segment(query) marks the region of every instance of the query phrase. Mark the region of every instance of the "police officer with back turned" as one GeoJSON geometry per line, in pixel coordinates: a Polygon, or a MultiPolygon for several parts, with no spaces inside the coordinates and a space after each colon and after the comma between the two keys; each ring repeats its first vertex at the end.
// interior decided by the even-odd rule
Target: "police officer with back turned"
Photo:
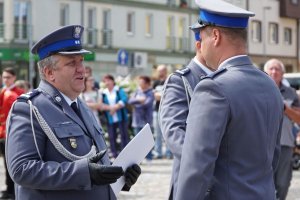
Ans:
{"type": "Polygon", "coordinates": [[[247,26],[249,17],[255,14],[221,0],[196,0],[196,4],[200,7],[199,23],[202,27],[200,28],[201,42],[201,53],[208,66],[218,70],[201,80],[195,88],[191,101],[181,159],[176,200],[201,200],[205,199],[218,200],[248,200],[261,199],[272,200],[276,199],[273,175],[278,161],[280,147],[279,143],[283,113],[283,104],[280,92],[274,82],[269,76],[253,65],[247,54],[247,26]]]}

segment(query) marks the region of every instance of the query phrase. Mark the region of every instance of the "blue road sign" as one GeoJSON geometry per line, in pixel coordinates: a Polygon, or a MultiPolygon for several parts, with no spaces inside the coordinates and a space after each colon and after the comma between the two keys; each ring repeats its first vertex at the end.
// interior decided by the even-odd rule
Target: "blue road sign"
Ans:
{"type": "Polygon", "coordinates": [[[120,49],[118,52],[118,64],[121,65],[128,65],[128,61],[129,55],[127,51],[123,49],[120,49]]]}

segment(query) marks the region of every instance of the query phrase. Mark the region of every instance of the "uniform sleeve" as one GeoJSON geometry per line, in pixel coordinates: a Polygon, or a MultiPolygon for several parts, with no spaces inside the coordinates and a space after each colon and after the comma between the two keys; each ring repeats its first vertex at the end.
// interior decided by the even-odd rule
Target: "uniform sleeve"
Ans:
{"type": "MultiPolygon", "coordinates": [[[[6,156],[9,173],[14,181],[18,184],[32,189],[53,190],[87,190],[91,189],[91,184],[87,160],[84,159],[73,162],[66,161],[62,162],[40,160],[34,141],[33,134],[31,127],[29,112],[29,105],[24,102],[17,102],[13,108],[9,128],[6,148],[7,152],[6,156]]],[[[42,157],[47,150],[46,140],[47,139],[45,134],[41,130],[35,119],[34,126],[37,142],[42,157]]]]}
{"type": "Polygon", "coordinates": [[[187,129],[183,147],[182,157],[180,167],[177,194],[176,199],[180,200],[187,199],[191,200],[196,199],[204,199],[205,195],[210,183],[212,182],[216,159],[217,159],[222,138],[223,138],[230,115],[229,103],[216,83],[210,79],[203,79],[196,87],[191,100],[190,110],[187,121],[187,129]]]}
{"type": "Polygon", "coordinates": [[[184,85],[182,80],[180,76],[175,75],[171,75],[168,81],[165,85],[165,87],[159,109],[159,117],[161,125],[161,130],[166,143],[168,147],[175,157],[179,159],[181,158],[182,148],[183,143],[185,135],[186,125],[186,121],[188,113],[188,107],[187,98],[184,85]]]}

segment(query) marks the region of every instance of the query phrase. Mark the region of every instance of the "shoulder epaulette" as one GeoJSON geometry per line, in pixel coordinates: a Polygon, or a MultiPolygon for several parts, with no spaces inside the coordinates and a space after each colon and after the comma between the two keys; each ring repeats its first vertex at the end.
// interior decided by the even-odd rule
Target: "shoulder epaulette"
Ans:
{"type": "Polygon", "coordinates": [[[18,100],[25,100],[25,101],[29,100],[38,95],[41,91],[37,89],[35,89],[25,94],[23,94],[18,97],[18,100]]]}
{"type": "Polygon", "coordinates": [[[174,73],[180,74],[178,75],[183,76],[187,74],[191,71],[188,67],[184,68],[174,71],[176,72],[174,73]]]}
{"type": "Polygon", "coordinates": [[[222,68],[220,69],[219,69],[208,75],[204,76],[201,77],[201,80],[207,78],[211,78],[212,79],[218,75],[223,73],[228,70],[226,68],[222,68]]]}

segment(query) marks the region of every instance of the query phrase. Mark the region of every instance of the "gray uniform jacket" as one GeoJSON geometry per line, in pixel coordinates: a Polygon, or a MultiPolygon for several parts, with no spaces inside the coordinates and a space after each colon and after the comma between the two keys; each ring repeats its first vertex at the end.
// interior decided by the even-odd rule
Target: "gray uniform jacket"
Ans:
{"type": "MultiPolygon", "coordinates": [[[[176,74],[171,74],[168,80],[165,84],[164,89],[163,96],[160,104],[159,111],[160,120],[162,133],[165,140],[166,144],[173,154],[174,156],[173,167],[171,181],[171,189],[169,199],[174,199],[176,194],[177,183],[181,157],[182,149],[186,128],[186,121],[188,114],[189,107],[188,106],[188,101],[184,84],[181,75],[176,74]]],[[[202,75],[203,76],[207,74],[192,60],[187,67],[189,70],[184,70],[185,74],[183,75],[188,81],[190,85],[192,90],[193,90],[200,80],[202,75]]]]}
{"type": "Polygon", "coordinates": [[[175,198],[179,200],[209,199],[220,200],[275,200],[275,191],[273,178],[274,170],[277,164],[280,147],[279,143],[283,113],[283,102],[278,88],[273,80],[266,74],[255,67],[247,56],[240,56],[229,60],[224,63],[224,68],[210,75],[199,82],[194,91],[187,120],[187,128],[184,142],[178,182],[177,194],[175,198]],[[209,197],[205,198],[209,185],[210,189],[209,197]]]}
{"type": "MultiPolygon", "coordinates": [[[[91,199],[101,199],[105,200],[116,199],[109,185],[100,186],[92,185],[90,178],[87,158],[74,161],[69,161],[57,151],[42,130],[35,117],[33,116],[36,139],[37,143],[42,159],[40,159],[35,144],[30,119],[30,112],[29,105],[25,100],[19,99],[13,107],[7,140],[7,152],[8,170],[15,183],[16,200],[65,200],[70,199],[74,200],[91,199]]],[[[78,105],[84,120],[84,124],[56,89],[51,85],[45,81],[41,81],[37,92],[30,97],[32,102],[38,109],[62,145],[72,153],[79,156],[85,155],[90,151],[93,141],[99,151],[107,148],[103,137],[103,133],[92,113],[84,103],[78,99],[78,105]],[[72,148],[70,139],[76,143],[72,148]]],[[[100,161],[106,165],[110,164],[109,158],[107,155],[100,161]]]]}

